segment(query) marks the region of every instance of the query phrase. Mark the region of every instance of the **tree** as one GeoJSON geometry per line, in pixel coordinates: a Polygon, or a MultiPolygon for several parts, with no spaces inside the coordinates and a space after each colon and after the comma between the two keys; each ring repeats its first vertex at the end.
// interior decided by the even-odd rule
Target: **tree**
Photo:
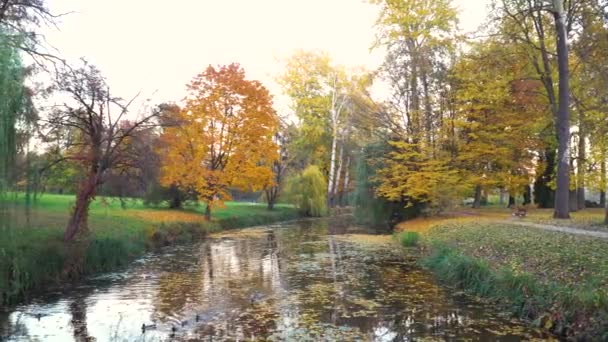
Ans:
{"type": "Polygon", "coordinates": [[[563,0],[553,0],[553,13],[555,20],[559,77],[559,105],[556,117],[556,125],[558,140],[558,155],[556,187],[556,197],[554,217],[556,218],[565,219],[569,218],[569,192],[570,182],[569,178],[570,174],[569,155],[570,151],[570,138],[569,103],[570,97],[568,52],[566,26],[563,4],[563,0]]]}
{"type": "Polygon", "coordinates": [[[61,61],[58,57],[44,47],[44,37],[35,31],[43,26],[55,26],[57,19],[65,14],[54,14],[49,10],[46,0],[0,0],[0,30],[6,35],[6,39],[3,43],[10,47],[21,51],[29,55],[37,65],[45,68],[44,61],[49,61],[54,64],[61,61]]]}
{"type": "Polygon", "coordinates": [[[154,119],[159,115],[156,110],[128,123],[123,122],[134,99],[127,102],[111,94],[104,78],[96,67],[84,62],[80,68],[65,68],[58,76],[56,83],[57,92],[69,98],[66,102],[54,106],[52,111],[44,121],[46,128],[46,136],[59,138],[63,147],[58,158],[51,162],[48,166],[67,161],[72,161],[80,165],[86,173],[78,185],[75,203],[63,237],[66,242],[72,241],[78,234],[86,231],[89,205],[95,197],[100,186],[106,182],[110,171],[130,166],[132,160],[126,149],[128,141],[140,130],[155,125],[154,119]],[[65,132],[66,127],[70,129],[71,134],[55,134],[65,132]]]}
{"type": "Polygon", "coordinates": [[[286,192],[288,200],[296,206],[302,214],[307,216],[318,217],[325,215],[327,211],[326,202],[326,190],[327,182],[324,177],[318,166],[312,165],[306,168],[302,173],[295,176],[289,180],[286,192]]]}
{"type": "Polygon", "coordinates": [[[161,137],[164,145],[162,150],[161,183],[166,186],[174,185],[183,190],[195,189],[201,201],[206,203],[206,218],[210,219],[212,207],[230,199],[229,187],[252,191],[257,191],[273,184],[271,166],[278,157],[278,145],[272,140],[278,129],[279,121],[273,108],[270,94],[260,82],[246,79],[244,70],[237,63],[216,68],[209,66],[205,71],[194,77],[189,86],[184,108],[174,118],[175,125],[165,129],[161,137]]]}
{"type": "Polygon", "coordinates": [[[269,210],[273,210],[283,185],[284,179],[288,169],[289,164],[288,141],[289,137],[288,136],[287,128],[283,127],[282,131],[276,132],[274,139],[279,148],[279,157],[272,163],[272,170],[274,179],[272,184],[269,184],[265,189],[265,195],[269,210]]]}
{"type": "Polygon", "coordinates": [[[24,103],[24,70],[21,64],[21,60],[16,50],[5,44],[5,37],[0,34],[0,194],[7,190],[14,177],[13,170],[15,162],[17,143],[17,123],[23,117],[24,103]]]}
{"type": "Polygon", "coordinates": [[[292,145],[292,153],[304,155],[302,167],[312,164],[319,165],[328,178],[327,201],[328,208],[335,206],[344,187],[344,181],[349,171],[351,154],[349,141],[353,130],[351,120],[361,109],[360,104],[368,99],[367,90],[372,84],[370,75],[362,70],[346,70],[339,66],[333,65],[327,53],[308,52],[300,51],[288,60],[285,73],[279,79],[286,93],[292,100],[292,107],[299,121],[298,135],[292,145]]]}
{"type": "Polygon", "coordinates": [[[459,131],[458,154],[456,158],[457,165],[465,180],[474,186],[474,207],[479,207],[481,199],[481,191],[496,188],[506,189],[512,197],[519,194],[528,187],[534,168],[534,152],[544,145],[538,133],[547,123],[547,119],[543,114],[545,106],[540,95],[542,84],[535,80],[527,78],[528,60],[515,53],[509,53],[515,47],[511,44],[497,38],[486,40],[473,45],[471,51],[461,57],[452,70],[452,77],[454,81],[454,101],[458,116],[455,124],[459,131]]]}

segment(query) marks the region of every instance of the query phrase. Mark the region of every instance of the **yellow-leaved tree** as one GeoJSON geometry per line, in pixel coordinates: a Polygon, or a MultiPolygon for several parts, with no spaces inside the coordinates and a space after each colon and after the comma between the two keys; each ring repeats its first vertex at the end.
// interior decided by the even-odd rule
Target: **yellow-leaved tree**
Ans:
{"type": "Polygon", "coordinates": [[[279,118],[274,110],[271,96],[266,88],[259,82],[246,79],[244,71],[238,63],[216,67],[209,66],[205,71],[194,77],[187,87],[188,91],[184,108],[171,120],[174,124],[164,130],[161,138],[163,142],[161,174],[161,183],[165,186],[173,185],[187,191],[196,191],[198,198],[206,204],[205,218],[210,219],[211,209],[230,199],[229,187],[247,191],[258,191],[272,185],[273,180],[271,166],[278,157],[278,147],[272,138],[279,126],[279,118]]]}

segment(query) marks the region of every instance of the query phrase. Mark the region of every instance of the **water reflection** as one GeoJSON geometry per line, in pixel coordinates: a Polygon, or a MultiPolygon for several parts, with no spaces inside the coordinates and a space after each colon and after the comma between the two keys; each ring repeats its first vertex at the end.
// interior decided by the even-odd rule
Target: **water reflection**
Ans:
{"type": "Polygon", "coordinates": [[[539,333],[501,315],[492,308],[448,293],[393,245],[359,245],[338,238],[334,235],[353,231],[346,222],[318,220],[264,228],[231,232],[196,245],[171,247],[140,260],[126,271],[92,279],[67,293],[40,299],[34,303],[17,308],[0,318],[0,333],[9,341],[84,341],[245,340],[349,340],[406,341],[422,337],[450,340],[466,338],[501,340],[507,341],[542,337],[539,333]],[[141,324],[151,325],[143,334],[141,324]]]}

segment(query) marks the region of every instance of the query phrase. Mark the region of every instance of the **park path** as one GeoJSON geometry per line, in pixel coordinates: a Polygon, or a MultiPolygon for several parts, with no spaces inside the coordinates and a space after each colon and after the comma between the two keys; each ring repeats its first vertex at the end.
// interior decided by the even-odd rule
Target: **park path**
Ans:
{"type": "Polygon", "coordinates": [[[504,222],[510,224],[540,229],[565,233],[570,234],[578,235],[595,237],[599,238],[608,239],[608,232],[585,230],[571,227],[542,224],[535,223],[522,221],[509,220],[505,220],[504,222]]]}

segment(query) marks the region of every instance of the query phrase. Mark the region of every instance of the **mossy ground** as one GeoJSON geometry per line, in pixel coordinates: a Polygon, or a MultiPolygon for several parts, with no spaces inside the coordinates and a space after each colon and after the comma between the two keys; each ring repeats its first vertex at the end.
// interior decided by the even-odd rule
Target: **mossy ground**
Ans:
{"type": "MultiPolygon", "coordinates": [[[[146,251],[163,245],[193,241],[203,238],[212,231],[265,224],[299,217],[297,211],[289,206],[278,205],[272,212],[263,204],[228,202],[225,207],[214,210],[211,221],[205,221],[203,216],[204,206],[191,206],[181,210],[174,210],[146,207],[140,200],[129,200],[123,204],[117,199],[99,197],[91,205],[88,223],[90,231],[86,239],[81,275],[107,271],[123,266],[146,251]]],[[[27,298],[35,290],[56,286],[67,280],[63,272],[68,251],[62,237],[74,199],[74,195],[58,195],[44,194],[28,209],[23,204],[23,196],[17,194],[4,201],[4,207],[8,209],[0,226],[2,233],[0,237],[0,305],[10,305],[27,298]]]]}

